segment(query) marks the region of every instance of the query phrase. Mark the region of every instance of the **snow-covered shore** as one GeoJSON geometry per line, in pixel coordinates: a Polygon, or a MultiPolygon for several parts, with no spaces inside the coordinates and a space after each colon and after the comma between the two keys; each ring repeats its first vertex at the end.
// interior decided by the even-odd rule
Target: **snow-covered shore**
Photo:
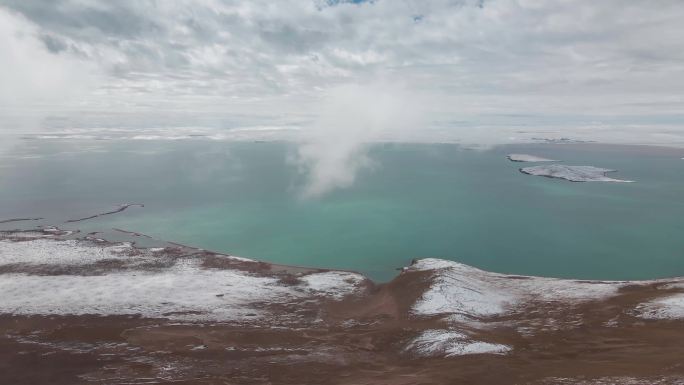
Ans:
{"type": "Polygon", "coordinates": [[[413,331],[399,341],[402,354],[411,357],[456,357],[462,355],[507,355],[516,353],[515,338],[530,338],[541,333],[577,328],[591,322],[600,322],[611,327],[620,323],[615,319],[668,321],[684,319],[684,278],[677,278],[647,281],[590,281],[498,274],[452,261],[430,258],[416,260],[388,284],[376,285],[362,275],[353,272],[285,267],[181,246],[140,248],[131,243],[84,238],[62,239],[59,229],[44,230],[0,232],[0,314],[19,316],[128,316],[195,324],[219,322],[234,325],[298,328],[332,322],[336,327],[349,328],[355,325],[382,329],[388,313],[403,319],[401,328],[413,331]],[[642,293],[637,301],[625,302],[618,314],[601,319],[600,313],[611,300],[635,293],[642,293]],[[489,331],[495,327],[511,330],[503,335],[489,331]],[[398,288],[412,287],[410,295],[398,288]],[[368,319],[363,314],[376,314],[377,318],[368,319]]]}
{"type": "Polygon", "coordinates": [[[266,271],[255,271],[255,267],[263,266],[257,262],[226,255],[197,253],[187,250],[158,248],[152,249],[134,247],[131,243],[113,243],[81,239],[54,239],[50,233],[36,232],[4,233],[5,239],[0,240],[0,268],[6,272],[0,275],[0,292],[4,293],[0,305],[0,313],[23,314],[63,314],[137,315],[153,318],[232,321],[268,317],[269,313],[257,304],[264,303],[276,304],[311,299],[338,300],[359,290],[368,279],[359,274],[337,271],[310,271],[286,277],[266,271]],[[207,258],[222,260],[229,268],[215,268],[204,266],[207,258]]]}

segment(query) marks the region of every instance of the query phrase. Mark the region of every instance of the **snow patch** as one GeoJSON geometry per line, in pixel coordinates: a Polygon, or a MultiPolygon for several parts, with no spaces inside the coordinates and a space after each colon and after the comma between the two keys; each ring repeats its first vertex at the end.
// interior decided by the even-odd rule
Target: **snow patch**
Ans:
{"type": "MultiPolygon", "coordinates": [[[[210,269],[202,267],[202,259],[194,256],[183,258],[176,255],[173,266],[166,268],[164,264],[153,270],[137,270],[129,263],[126,268],[95,276],[73,275],[58,275],[50,276],[15,273],[0,274],[0,313],[29,314],[62,314],[141,315],[145,317],[187,320],[229,320],[250,319],[268,314],[259,303],[284,303],[303,298],[322,297],[338,300],[359,290],[366,278],[358,274],[334,271],[309,274],[301,277],[301,285],[286,285],[276,276],[264,276],[237,269],[210,269]]],[[[0,265],[18,264],[35,265],[85,265],[104,260],[116,259],[131,262],[154,262],[167,257],[162,249],[137,249],[129,243],[108,244],[104,245],[90,241],[78,240],[35,239],[24,241],[0,240],[0,265]]]]}
{"type": "MultiPolygon", "coordinates": [[[[59,240],[39,238],[28,241],[15,242],[8,240],[0,240],[0,265],[17,264],[33,264],[83,265],[109,259],[132,259],[124,253],[133,250],[131,243],[119,243],[106,246],[94,247],[82,241],[74,240],[59,240]]],[[[12,235],[19,234],[27,234],[20,232],[12,235]]]]}
{"type": "Polygon", "coordinates": [[[540,176],[562,179],[574,182],[633,182],[633,181],[610,178],[606,176],[607,173],[617,171],[612,169],[599,168],[591,166],[571,166],[565,165],[553,164],[551,165],[544,165],[521,168],[520,171],[526,174],[540,176]]]}
{"type": "Polygon", "coordinates": [[[458,332],[446,330],[433,330],[424,330],[419,335],[406,345],[405,350],[426,357],[450,357],[473,354],[504,354],[512,350],[509,346],[478,341],[473,341],[466,335],[458,332]]]}
{"type": "Polygon", "coordinates": [[[412,269],[415,265],[417,270],[436,270],[429,289],[424,293],[422,297],[412,308],[413,313],[426,316],[449,313],[478,317],[484,317],[498,314],[504,312],[508,304],[516,303],[518,298],[510,293],[506,293],[491,285],[487,281],[482,279],[482,271],[463,264],[435,259],[424,259],[409,268],[412,269]]]}
{"type": "Polygon", "coordinates": [[[605,298],[615,295],[624,282],[579,281],[549,278],[506,275],[488,272],[456,262],[430,258],[418,260],[404,271],[432,271],[431,284],[412,308],[412,314],[422,316],[431,316],[445,314],[461,316],[465,319],[493,316],[505,313],[522,303],[535,300],[544,302],[561,301],[571,303],[605,298]]]}
{"type": "Polygon", "coordinates": [[[0,313],[27,314],[71,314],[80,315],[91,314],[118,315],[139,314],[146,317],[181,319],[236,320],[250,313],[264,313],[248,305],[257,302],[267,301],[271,302],[286,301],[297,294],[291,289],[281,286],[275,278],[255,276],[236,270],[202,269],[193,261],[180,261],[171,268],[158,272],[127,271],[98,276],[41,276],[22,274],[5,274],[0,277],[0,290],[3,294],[3,299],[0,303],[0,313]]]}
{"type": "Polygon", "coordinates": [[[638,305],[636,309],[637,314],[640,318],[649,319],[680,319],[684,318],[684,293],[681,293],[661,298],[638,305]]]}
{"type": "Polygon", "coordinates": [[[307,287],[309,291],[316,295],[323,295],[338,300],[359,290],[360,286],[366,279],[364,276],[354,273],[338,271],[327,271],[329,272],[313,273],[299,278],[307,287]]]}

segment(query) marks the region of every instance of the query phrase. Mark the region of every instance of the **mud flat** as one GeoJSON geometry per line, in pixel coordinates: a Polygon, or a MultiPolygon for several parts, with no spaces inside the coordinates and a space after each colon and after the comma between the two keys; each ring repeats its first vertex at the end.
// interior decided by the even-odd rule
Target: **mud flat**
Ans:
{"type": "Polygon", "coordinates": [[[684,332],[684,278],[643,281],[579,281],[492,273],[452,261],[423,258],[402,269],[395,279],[379,286],[358,273],[282,266],[177,245],[142,249],[131,243],[89,238],[65,239],[66,233],[53,229],[0,233],[0,383],[17,384],[225,383],[234,384],[452,384],[456,383],[587,384],[669,384],[684,383],[684,332]]]}
{"type": "Polygon", "coordinates": [[[530,175],[561,179],[573,182],[617,182],[628,183],[634,181],[611,178],[605,175],[608,173],[616,172],[616,170],[601,168],[590,166],[573,166],[554,164],[549,165],[543,165],[521,168],[520,172],[530,175]]]}

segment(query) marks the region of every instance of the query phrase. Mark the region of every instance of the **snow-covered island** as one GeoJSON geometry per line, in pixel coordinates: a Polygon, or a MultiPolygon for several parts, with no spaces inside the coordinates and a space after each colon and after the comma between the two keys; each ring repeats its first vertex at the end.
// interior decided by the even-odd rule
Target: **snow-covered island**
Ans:
{"type": "Polygon", "coordinates": [[[420,259],[407,266],[392,281],[377,285],[358,273],[276,265],[173,244],[152,248],[139,248],[132,242],[113,242],[52,228],[23,231],[0,231],[0,358],[23,373],[39,359],[43,374],[56,384],[86,383],[109,384],[134,383],[210,383],[214,379],[230,379],[229,383],[270,384],[389,384],[520,383],[533,384],[684,383],[684,368],[676,364],[684,354],[684,278],[643,281],[585,281],[500,274],[441,259],[420,259]]]}
{"type": "Polygon", "coordinates": [[[542,157],[526,154],[510,154],[506,157],[511,161],[516,162],[549,162],[558,161],[556,160],[542,157]]]}
{"type": "Polygon", "coordinates": [[[526,174],[567,180],[573,182],[632,182],[634,181],[611,178],[606,176],[607,173],[616,172],[616,170],[601,168],[590,166],[572,166],[566,165],[553,164],[549,165],[543,165],[521,168],[520,171],[526,174]]]}

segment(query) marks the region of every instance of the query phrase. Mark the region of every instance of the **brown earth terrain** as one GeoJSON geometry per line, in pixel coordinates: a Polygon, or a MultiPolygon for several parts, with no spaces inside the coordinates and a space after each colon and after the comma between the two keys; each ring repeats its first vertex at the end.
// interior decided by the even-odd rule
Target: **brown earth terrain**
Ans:
{"type": "MultiPolygon", "coordinates": [[[[436,259],[406,267],[392,282],[377,284],[352,273],[339,273],[346,291],[338,292],[333,288],[315,289],[319,278],[329,278],[325,270],[294,268],[251,261],[175,245],[152,251],[130,246],[116,249],[112,257],[77,263],[58,260],[15,262],[17,250],[29,252],[63,241],[65,233],[41,230],[32,232],[5,232],[0,235],[0,292],[5,305],[0,304],[0,384],[395,384],[684,384],[684,322],[675,315],[659,316],[659,306],[643,306],[684,292],[681,279],[640,282],[582,282],[495,274],[436,259]],[[64,302],[63,295],[78,286],[51,286],[47,292],[24,297],[15,279],[63,280],[124,275],[156,277],[190,259],[197,274],[235,272],[251,279],[268,279],[268,287],[280,292],[278,299],[238,302],[242,286],[212,295],[210,305],[225,298],[227,308],[242,312],[235,317],[189,304],[177,308],[161,302],[160,314],[138,314],[134,297],[117,305],[116,298],[91,294],[87,290],[64,302]],[[495,303],[487,302],[498,295],[504,299],[495,303]],[[89,315],[89,309],[101,309],[89,315]]],[[[111,247],[113,243],[83,237],[70,243],[86,250],[111,247]]],[[[115,296],[137,288],[124,286],[117,289],[115,296]]]]}

